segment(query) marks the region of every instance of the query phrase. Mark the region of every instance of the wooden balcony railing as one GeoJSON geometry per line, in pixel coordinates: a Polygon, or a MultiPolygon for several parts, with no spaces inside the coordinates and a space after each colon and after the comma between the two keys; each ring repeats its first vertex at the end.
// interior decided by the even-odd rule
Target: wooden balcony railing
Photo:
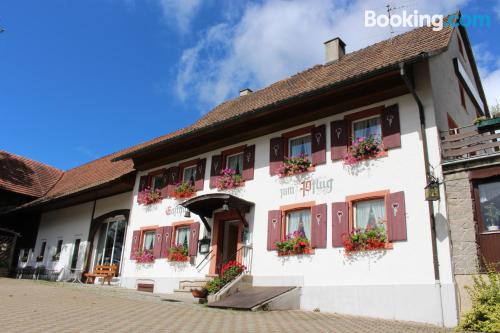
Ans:
{"type": "Polygon", "coordinates": [[[497,124],[483,128],[475,126],[470,126],[457,129],[453,129],[447,132],[441,134],[441,139],[442,155],[444,162],[489,156],[489,155],[500,154],[500,122],[497,124]]]}

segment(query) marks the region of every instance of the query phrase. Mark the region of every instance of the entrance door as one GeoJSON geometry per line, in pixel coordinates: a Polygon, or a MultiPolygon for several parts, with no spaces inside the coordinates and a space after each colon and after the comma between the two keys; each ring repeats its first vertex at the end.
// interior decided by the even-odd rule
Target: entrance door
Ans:
{"type": "Polygon", "coordinates": [[[114,219],[112,220],[107,220],[101,225],[98,237],[97,249],[95,261],[95,265],[116,265],[119,267],[121,261],[126,225],[126,219],[114,219]]]}
{"type": "Polygon", "coordinates": [[[241,221],[239,220],[230,220],[226,221],[218,221],[219,225],[218,233],[217,238],[217,251],[216,260],[215,273],[219,273],[222,266],[227,262],[231,260],[238,260],[237,255],[238,248],[240,227],[241,221]]]}

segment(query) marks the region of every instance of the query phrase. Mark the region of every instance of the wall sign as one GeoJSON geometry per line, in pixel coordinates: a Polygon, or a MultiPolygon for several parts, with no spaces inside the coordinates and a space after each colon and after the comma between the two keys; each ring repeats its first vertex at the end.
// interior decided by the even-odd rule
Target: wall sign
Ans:
{"type": "Polygon", "coordinates": [[[186,208],[180,205],[175,205],[177,206],[168,206],[165,211],[166,215],[179,216],[184,216],[184,215],[187,210],[186,208]]]}
{"type": "Polygon", "coordinates": [[[284,187],[280,189],[280,194],[281,198],[290,196],[299,195],[305,197],[309,195],[322,194],[330,194],[333,190],[333,178],[319,178],[313,179],[305,180],[299,184],[292,186],[284,187]]]}

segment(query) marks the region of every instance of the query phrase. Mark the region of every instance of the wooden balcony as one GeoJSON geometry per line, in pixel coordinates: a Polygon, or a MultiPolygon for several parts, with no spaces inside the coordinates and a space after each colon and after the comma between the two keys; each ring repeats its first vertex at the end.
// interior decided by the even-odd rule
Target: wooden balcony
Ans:
{"type": "Polygon", "coordinates": [[[473,125],[466,127],[452,129],[448,132],[441,133],[441,143],[443,163],[459,161],[464,161],[474,159],[478,159],[495,155],[500,155],[500,118],[490,120],[486,123],[477,126],[473,125]]]}

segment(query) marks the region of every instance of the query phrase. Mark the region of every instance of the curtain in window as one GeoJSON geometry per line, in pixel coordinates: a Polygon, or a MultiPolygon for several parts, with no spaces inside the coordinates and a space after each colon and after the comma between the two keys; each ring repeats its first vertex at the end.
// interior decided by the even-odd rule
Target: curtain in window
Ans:
{"type": "Polygon", "coordinates": [[[353,123],[353,141],[361,137],[365,137],[373,136],[378,139],[381,139],[381,128],[380,117],[373,118],[357,121],[353,123]]]}
{"type": "Polygon", "coordinates": [[[378,200],[373,200],[358,202],[355,205],[355,226],[358,228],[365,229],[368,225],[373,226],[380,222],[385,218],[385,204],[383,198],[378,200]]]}
{"type": "Polygon", "coordinates": [[[311,233],[310,214],[310,210],[309,209],[305,210],[293,211],[287,214],[287,234],[291,234],[297,231],[303,231],[307,239],[310,239],[311,233]]]}
{"type": "Polygon", "coordinates": [[[192,185],[194,185],[196,178],[196,167],[197,166],[193,167],[184,168],[183,173],[183,181],[188,183],[192,185]]]}
{"type": "Polygon", "coordinates": [[[229,168],[236,171],[237,174],[241,174],[242,173],[243,165],[243,153],[235,155],[229,156],[228,156],[226,164],[226,168],[229,168]]]}
{"type": "Polygon", "coordinates": [[[146,250],[153,250],[154,244],[155,232],[146,232],[144,235],[143,249],[146,250]]]}
{"type": "Polygon", "coordinates": [[[181,244],[185,247],[188,248],[189,246],[189,238],[190,228],[178,228],[176,232],[176,244],[181,244]]]}
{"type": "Polygon", "coordinates": [[[495,181],[497,182],[492,182],[478,185],[479,191],[481,211],[482,216],[484,224],[485,230],[490,231],[495,231],[500,229],[500,181],[495,181]]]}
{"type": "Polygon", "coordinates": [[[153,176],[151,182],[151,186],[153,190],[156,189],[160,189],[163,187],[164,179],[162,175],[155,175],[157,176],[153,176]]]}
{"type": "Polygon", "coordinates": [[[309,135],[307,136],[291,139],[289,142],[290,147],[289,150],[289,157],[297,157],[301,155],[305,155],[306,156],[311,157],[311,138],[309,135]]]}

